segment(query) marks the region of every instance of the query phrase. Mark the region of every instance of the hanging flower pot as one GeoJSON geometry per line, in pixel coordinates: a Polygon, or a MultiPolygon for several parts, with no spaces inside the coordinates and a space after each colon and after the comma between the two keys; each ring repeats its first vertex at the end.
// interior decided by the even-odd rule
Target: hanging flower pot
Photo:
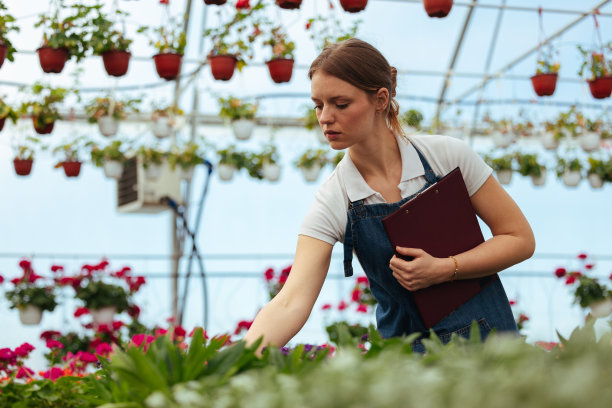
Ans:
{"type": "Polygon", "coordinates": [[[120,77],[126,74],[128,70],[131,53],[124,51],[108,51],[101,54],[104,66],[107,73],[112,76],[120,77]]]}
{"type": "Polygon", "coordinates": [[[161,53],[153,56],[154,61],[157,72],[160,77],[167,80],[172,80],[176,78],[180,73],[182,59],[182,55],[174,53],[161,53]]]}
{"type": "Polygon", "coordinates": [[[0,119],[0,131],[2,131],[4,127],[6,119],[6,117],[0,119]]]}
{"type": "Polygon", "coordinates": [[[612,93],[612,76],[603,77],[594,79],[588,81],[590,91],[593,97],[597,99],[604,99],[609,97],[612,93]]]}
{"type": "Polygon", "coordinates": [[[555,137],[555,133],[551,131],[546,131],[541,133],[540,137],[540,141],[544,149],[549,150],[555,150],[557,149],[559,144],[559,140],[555,137]]]}
{"type": "Polygon", "coordinates": [[[512,179],[513,171],[511,170],[497,170],[496,173],[499,183],[503,185],[509,185],[512,179]]]}
{"type": "Polygon", "coordinates": [[[425,10],[429,17],[442,18],[447,16],[450,12],[453,5],[453,0],[423,0],[423,3],[425,10]]]}
{"type": "Polygon", "coordinates": [[[272,79],[275,83],[282,83],[291,81],[294,63],[294,59],[288,59],[282,58],[280,59],[274,59],[266,62],[270,75],[272,79]]]}
{"type": "Polygon", "coordinates": [[[103,167],[104,172],[106,177],[115,179],[119,180],[122,174],[124,166],[120,161],[113,160],[109,160],[104,162],[103,167]]]}
{"type": "Polygon", "coordinates": [[[119,121],[109,115],[105,115],[98,118],[97,121],[100,133],[105,137],[109,137],[113,136],[117,134],[119,125],[119,121]]]}
{"type": "Polygon", "coordinates": [[[278,164],[274,163],[264,162],[262,167],[262,171],[263,177],[267,180],[271,182],[275,182],[279,180],[280,178],[281,172],[281,168],[278,164]]]}
{"type": "Polygon", "coordinates": [[[562,180],[565,185],[569,187],[574,187],[578,186],[578,185],[582,179],[582,175],[580,171],[574,171],[567,170],[563,173],[562,177],[562,180]]]}
{"type": "Polygon", "coordinates": [[[252,120],[246,119],[238,119],[231,122],[232,129],[235,137],[239,140],[248,140],[251,136],[253,132],[256,123],[252,120]]]}
{"type": "Polygon", "coordinates": [[[231,79],[236,68],[237,60],[233,55],[217,55],[215,56],[209,56],[209,63],[211,68],[211,72],[215,80],[227,81],[231,79]]]}
{"type": "Polygon", "coordinates": [[[94,309],[90,310],[92,317],[94,325],[98,326],[102,324],[108,324],[106,325],[112,324],[116,310],[117,310],[115,306],[107,306],[98,309],[94,309]]]}
{"type": "Polygon", "coordinates": [[[78,177],[80,173],[82,162],[78,161],[66,161],[61,163],[61,165],[63,168],[66,176],[69,177],[78,177]]]}
{"type": "Polygon", "coordinates": [[[217,173],[221,181],[231,181],[233,177],[236,170],[236,168],[232,165],[231,165],[224,163],[219,163],[217,167],[217,173]]]}
{"type": "Polygon", "coordinates": [[[43,311],[39,307],[32,305],[27,304],[23,308],[19,308],[19,315],[21,323],[25,325],[37,325],[41,323],[43,311]]]}
{"type": "Polygon", "coordinates": [[[53,48],[46,46],[44,46],[37,49],[39,60],[42,70],[46,73],[60,73],[63,69],[65,64],[68,59],[69,55],[67,48],[53,48]]]}
{"type": "Polygon", "coordinates": [[[153,181],[158,179],[161,177],[162,169],[161,165],[156,164],[152,163],[149,163],[145,169],[144,167],[144,172],[146,180],[153,181]]]}
{"type": "Polygon", "coordinates": [[[587,178],[591,187],[594,189],[599,189],[603,187],[604,182],[601,176],[597,174],[593,173],[589,174],[588,174],[587,178]]]}
{"type": "Polygon", "coordinates": [[[158,118],[152,122],[152,131],[155,136],[160,139],[166,138],[172,133],[173,127],[169,117],[162,117],[158,117],[158,118]]]}
{"type": "Polygon", "coordinates": [[[208,5],[221,5],[225,4],[227,0],[204,0],[204,3],[208,5]]]}
{"type": "Polygon", "coordinates": [[[612,313],[612,300],[608,299],[598,301],[594,301],[589,304],[589,306],[591,313],[594,317],[599,318],[606,317],[612,313]]]}
{"type": "Polygon", "coordinates": [[[536,186],[542,186],[545,184],[546,180],[546,171],[542,171],[540,175],[538,176],[537,176],[533,174],[530,175],[532,182],[533,185],[536,186]]]}
{"type": "Polygon", "coordinates": [[[35,131],[39,134],[49,134],[53,131],[54,125],[54,121],[49,123],[44,123],[40,121],[38,117],[34,117],[32,118],[35,131]]]}
{"type": "Polygon", "coordinates": [[[535,92],[538,96],[548,96],[553,95],[555,90],[558,77],[558,73],[547,73],[545,74],[538,74],[531,77],[531,81],[535,92]]]}
{"type": "Polygon", "coordinates": [[[509,131],[503,132],[499,131],[495,131],[492,136],[493,142],[496,148],[506,148],[510,146],[514,142],[515,138],[514,133],[509,131]]]}
{"type": "Polygon", "coordinates": [[[598,148],[600,144],[601,140],[600,134],[597,132],[591,131],[587,131],[578,136],[578,140],[579,144],[584,151],[589,152],[594,150],[598,148]]]}
{"type": "Polygon", "coordinates": [[[1,68],[6,58],[8,51],[8,46],[5,44],[0,44],[0,68],[1,68]]]}
{"type": "Polygon", "coordinates": [[[300,167],[301,172],[306,182],[315,182],[318,178],[322,168],[320,164],[319,163],[315,163],[310,167],[308,168],[304,167],[300,167]]]}
{"type": "Polygon", "coordinates": [[[299,9],[302,2],[302,0],[276,0],[276,4],[281,8],[286,9],[299,9]]]}
{"type": "Polygon", "coordinates": [[[368,1],[366,0],[340,0],[340,3],[343,9],[348,12],[352,13],[356,13],[361,11],[365,9],[366,6],[368,1]]]}
{"type": "Polygon", "coordinates": [[[15,171],[17,175],[22,176],[26,176],[30,174],[32,169],[33,161],[32,159],[21,159],[15,158],[13,161],[15,171]]]}

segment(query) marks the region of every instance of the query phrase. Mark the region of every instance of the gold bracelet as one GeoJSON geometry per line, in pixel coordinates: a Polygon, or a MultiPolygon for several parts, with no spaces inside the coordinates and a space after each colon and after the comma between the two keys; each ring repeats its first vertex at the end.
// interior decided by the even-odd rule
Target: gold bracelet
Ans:
{"type": "Polygon", "coordinates": [[[448,256],[453,260],[455,267],[455,269],[453,274],[451,278],[450,277],[450,281],[455,281],[457,278],[457,274],[459,270],[459,266],[457,261],[455,257],[453,256],[448,256]]]}

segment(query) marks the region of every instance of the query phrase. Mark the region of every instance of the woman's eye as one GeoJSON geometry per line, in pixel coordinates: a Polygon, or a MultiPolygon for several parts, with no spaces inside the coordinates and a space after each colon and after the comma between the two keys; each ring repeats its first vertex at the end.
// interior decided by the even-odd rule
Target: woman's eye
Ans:
{"type": "Polygon", "coordinates": [[[338,104],[336,105],[338,109],[344,109],[349,106],[348,105],[348,104],[338,104]]]}
{"type": "Polygon", "coordinates": [[[315,105],[314,107],[315,111],[317,109],[322,109],[322,106],[320,105],[315,105]]]}

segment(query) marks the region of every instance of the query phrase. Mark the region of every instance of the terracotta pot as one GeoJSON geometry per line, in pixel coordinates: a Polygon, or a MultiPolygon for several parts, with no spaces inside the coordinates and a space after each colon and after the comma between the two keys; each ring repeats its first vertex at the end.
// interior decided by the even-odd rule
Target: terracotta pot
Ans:
{"type": "Polygon", "coordinates": [[[43,311],[39,307],[31,305],[27,305],[19,309],[19,315],[21,323],[25,325],[37,325],[42,321],[42,315],[43,311]]]}
{"type": "Polygon", "coordinates": [[[34,117],[32,118],[35,131],[39,134],[50,134],[53,130],[54,126],[54,122],[53,122],[40,126],[39,127],[37,118],[34,117]]]}
{"type": "Polygon", "coordinates": [[[236,58],[232,55],[218,55],[216,56],[209,56],[209,61],[213,77],[217,80],[227,81],[231,79],[233,75],[237,62],[236,58]]]}
{"type": "Polygon", "coordinates": [[[78,177],[80,173],[82,163],[78,161],[65,161],[67,162],[62,162],[61,164],[67,177],[78,177]]]}
{"type": "Polygon", "coordinates": [[[208,5],[221,5],[225,4],[227,0],[204,0],[204,3],[208,5]]]}
{"type": "Polygon", "coordinates": [[[365,9],[366,6],[368,1],[366,0],[340,0],[340,3],[343,9],[348,12],[355,13],[359,12],[365,9]]]}
{"type": "Polygon", "coordinates": [[[163,53],[161,54],[157,54],[153,56],[154,61],[157,72],[160,77],[167,80],[172,80],[176,78],[180,73],[182,59],[182,55],[174,53],[163,53]]]}
{"type": "Polygon", "coordinates": [[[46,73],[60,73],[63,69],[65,64],[68,59],[69,55],[67,48],[59,48],[57,49],[46,46],[44,46],[37,49],[39,60],[42,70],[46,73]]]}
{"type": "Polygon", "coordinates": [[[107,51],[101,55],[106,72],[111,76],[120,77],[126,74],[128,70],[131,53],[124,51],[107,51]]]}
{"type": "Polygon", "coordinates": [[[98,309],[94,309],[90,310],[92,316],[93,322],[96,326],[103,324],[112,324],[116,310],[117,310],[115,306],[107,306],[98,309]]]}
{"type": "Polygon", "coordinates": [[[22,176],[26,176],[30,174],[32,169],[33,161],[34,160],[25,159],[21,159],[15,158],[13,161],[15,171],[17,175],[22,176]]]}
{"type": "Polygon", "coordinates": [[[219,176],[220,180],[225,181],[231,181],[233,177],[236,170],[234,166],[223,163],[219,163],[217,167],[217,173],[219,176]]]}
{"type": "Polygon", "coordinates": [[[6,58],[8,50],[8,46],[4,44],[0,44],[0,68],[1,68],[6,58]]]}
{"type": "Polygon", "coordinates": [[[531,77],[531,81],[535,92],[538,96],[548,96],[553,95],[556,88],[557,78],[558,80],[558,74],[554,73],[549,74],[538,74],[531,77]]]}
{"type": "Polygon", "coordinates": [[[282,83],[291,81],[294,63],[294,59],[286,59],[274,59],[266,62],[270,75],[272,79],[275,83],[282,83]]]}
{"type": "Polygon", "coordinates": [[[303,0],[276,0],[276,4],[281,8],[286,9],[296,9],[300,8],[302,1],[303,0]]]}
{"type": "Polygon", "coordinates": [[[442,18],[447,16],[450,12],[452,8],[453,4],[453,0],[423,0],[423,3],[425,10],[430,17],[442,18]]]}
{"type": "Polygon", "coordinates": [[[608,97],[612,94],[612,76],[606,76],[608,77],[597,78],[593,80],[588,81],[590,91],[593,97],[597,99],[604,99],[608,97]]]}
{"type": "Polygon", "coordinates": [[[6,117],[0,119],[0,131],[2,131],[4,127],[6,119],[6,117]]]}

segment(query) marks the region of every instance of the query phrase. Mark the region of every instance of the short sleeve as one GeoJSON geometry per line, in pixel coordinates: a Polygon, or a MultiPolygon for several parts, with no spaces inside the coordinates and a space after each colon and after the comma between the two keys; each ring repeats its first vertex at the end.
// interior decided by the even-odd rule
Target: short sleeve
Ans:
{"type": "Polygon", "coordinates": [[[461,170],[469,195],[471,196],[476,193],[489,177],[492,173],[491,167],[486,164],[482,157],[469,146],[465,141],[455,138],[446,136],[445,138],[446,153],[444,156],[447,160],[448,172],[458,166],[461,170]]]}

